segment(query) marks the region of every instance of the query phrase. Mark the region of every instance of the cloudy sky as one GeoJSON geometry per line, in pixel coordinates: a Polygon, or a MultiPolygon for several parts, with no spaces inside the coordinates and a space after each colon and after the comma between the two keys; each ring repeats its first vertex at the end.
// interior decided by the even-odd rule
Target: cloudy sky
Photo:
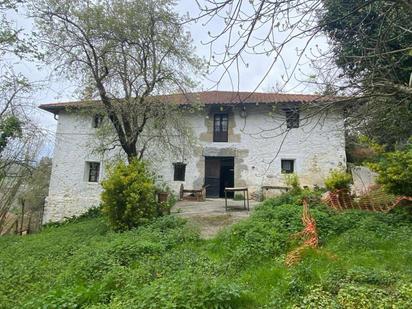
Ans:
{"type": "MultiPolygon", "coordinates": [[[[200,79],[199,90],[270,91],[276,91],[277,87],[283,85],[281,76],[285,73],[284,66],[291,67],[296,63],[297,55],[296,49],[302,48],[306,43],[306,39],[297,39],[286,46],[283,52],[283,62],[275,63],[268,75],[264,77],[273,61],[273,55],[260,55],[244,54],[244,61],[247,65],[241,63],[238,69],[233,66],[229,71],[231,76],[225,75],[219,83],[215,82],[222,77],[223,68],[219,67],[212,73],[205,77],[200,79]],[[238,82],[236,76],[240,77],[238,82]]],[[[64,77],[50,79],[50,68],[37,63],[17,60],[13,62],[16,71],[25,74],[31,81],[43,86],[33,96],[33,100],[36,105],[53,102],[61,102],[78,99],[75,86],[70,84],[64,77]]],[[[205,19],[187,24],[187,30],[191,33],[196,52],[199,56],[209,59],[211,50],[210,45],[206,44],[210,39],[209,33],[217,33],[224,24],[222,20],[215,19],[205,25],[205,19]]],[[[56,126],[56,122],[51,114],[39,110],[35,116],[41,124],[50,134],[51,141],[56,126]]],[[[194,0],[181,0],[176,7],[176,11],[182,14],[189,13],[191,17],[198,16],[199,10],[194,0]]],[[[9,17],[14,19],[17,27],[22,28],[29,32],[32,27],[32,21],[21,14],[13,14],[9,17]]],[[[315,91],[293,80],[283,90],[284,91],[298,93],[315,91]]],[[[224,37],[213,46],[213,52],[223,51],[226,41],[224,37]]],[[[312,46],[326,46],[325,40],[321,37],[312,42],[312,46]]],[[[302,61],[300,68],[307,74],[310,70],[308,64],[302,61]]],[[[298,72],[297,76],[299,80],[306,77],[298,72]]]]}

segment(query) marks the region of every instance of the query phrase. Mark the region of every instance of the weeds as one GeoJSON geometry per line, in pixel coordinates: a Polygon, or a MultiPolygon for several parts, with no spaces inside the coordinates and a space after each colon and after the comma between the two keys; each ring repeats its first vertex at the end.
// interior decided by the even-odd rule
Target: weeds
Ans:
{"type": "Polygon", "coordinates": [[[49,226],[39,234],[22,237],[11,236],[0,238],[0,283],[0,308],[220,308],[359,308],[359,303],[365,308],[387,307],[412,308],[412,264],[411,216],[406,210],[400,209],[388,214],[351,210],[340,213],[333,212],[320,203],[318,193],[303,191],[299,193],[283,195],[266,201],[254,211],[251,217],[227,228],[211,240],[203,240],[184,220],[171,216],[165,216],[137,229],[121,233],[112,233],[100,217],[89,217],[59,226],[49,226]],[[284,265],[285,255],[300,244],[289,236],[303,229],[301,198],[309,194],[311,215],[316,219],[319,238],[319,248],[305,250],[299,263],[289,268],[284,265]]]}

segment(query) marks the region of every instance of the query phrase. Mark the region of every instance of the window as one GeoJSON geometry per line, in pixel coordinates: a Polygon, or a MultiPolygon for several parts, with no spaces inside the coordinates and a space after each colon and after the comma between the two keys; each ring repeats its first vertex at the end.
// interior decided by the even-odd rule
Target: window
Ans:
{"type": "Polygon", "coordinates": [[[182,163],[174,163],[174,181],[184,181],[185,179],[186,164],[182,163]]]}
{"type": "Polygon", "coordinates": [[[94,114],[92,126],[93,128],[97,128],[101,127],[103,120],[103,115],[97,114],[95,116],[94,114]]]}
{"type": "Polygon", "coordinates": [[[228,114],[215,114],[214,117],[214,130],[213,141],[216,142],[228,142],[228,114]]]}
{"type": "Polygon", "coordinates": [[[293,128],[298,128],[299,126],[299,110],[296,108],[292,109],[285,109],[286,121],[287,127],[288,129],[293,128]]]}
{"type": "Polygon", "coordinates": [[[88,182],[97,182],[99,181],[100,163],[98,162],[87,162],[87,178],[88,182]]]}
{"type": "Polygon", "coordinates": [[[288,174],[289,173],[293,173],[294,171],[294,160],[290,160],[282,159],[281,162],[281,172],[284,173],[288,174]]]}

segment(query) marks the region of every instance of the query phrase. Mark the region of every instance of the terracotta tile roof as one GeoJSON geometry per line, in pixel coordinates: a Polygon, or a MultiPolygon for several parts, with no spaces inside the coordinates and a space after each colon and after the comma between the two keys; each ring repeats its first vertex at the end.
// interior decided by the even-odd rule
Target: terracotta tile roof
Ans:
{"type": "MultiPolygon", "coordinates": [[[[227,105],[258,103],[264,104],[283,103],[308,103],[321,98],[319,95],[295,94],[273,93],[249,92],[212,91],[205,91],[203,92],[197,92],[182,94],[175,94],[158,96],[152,97],[154,98],[181,105],[187,105],[197,103],[208,105],[216,104],[227,105]]],[[[79,101],[43,104],[38,107],[42,109],[51,112],[57,112],[63,109],[68,108],[96,107],[100,105],[100,101],[79,101]]]]}

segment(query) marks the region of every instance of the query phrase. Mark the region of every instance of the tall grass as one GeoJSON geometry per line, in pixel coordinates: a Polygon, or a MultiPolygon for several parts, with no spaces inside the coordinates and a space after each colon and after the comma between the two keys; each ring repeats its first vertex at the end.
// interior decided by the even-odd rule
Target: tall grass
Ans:
{"type": "Polygon", "coordinates": [[[299,244],[290,236],[302,229],[300,195],[288,195],[266,201],[247,219],[224,230],[213,239],[201,240],[198,233],[181,219],[173,217],[160,218],[141,228],[123,233],[112,233],[101,218],[85,219],[55,227],[48,227],[41,233],[24,237],[4,237],[0,239],[0,308],[256,308],[375,308],[379,306],[402,308],[412,308],[412,229],[411,214],[400,210],[390,214],[350,211],[340,214],[333,213],[312,198],[311,211],[317,222],[320,239],[320,249],[306,251],[301,262],[290,268],[284,266],[285,255],[299,244]]]}

